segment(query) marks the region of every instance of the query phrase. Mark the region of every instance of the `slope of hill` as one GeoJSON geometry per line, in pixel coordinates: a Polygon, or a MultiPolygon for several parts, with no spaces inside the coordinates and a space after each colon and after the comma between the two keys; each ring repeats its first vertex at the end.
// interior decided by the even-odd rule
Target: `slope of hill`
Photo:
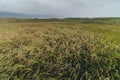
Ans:
{"type": "Polygon", "coordinates": [[[12,17],[17,18],[24,18],[28,17],[28,15],[19,13],[6,12],[0,12],[0,17],[3,18],[14,18],[12,17]]]}

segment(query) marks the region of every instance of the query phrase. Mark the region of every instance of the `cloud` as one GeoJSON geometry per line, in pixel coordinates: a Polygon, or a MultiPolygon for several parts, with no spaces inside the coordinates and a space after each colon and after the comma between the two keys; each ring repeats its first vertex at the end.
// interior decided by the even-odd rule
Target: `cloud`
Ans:
{"type": "Polygon", "coordinates": [[[55,15],[59,17],[59,16],[68,17],[105,17],[120,16],[120,9],[119,11],[120,5],[120,0],[0,0],[0,11],[5,11],[21,13],[30,14],[34,14],[41,15],[39,14],[46,15],[55,15]]]}

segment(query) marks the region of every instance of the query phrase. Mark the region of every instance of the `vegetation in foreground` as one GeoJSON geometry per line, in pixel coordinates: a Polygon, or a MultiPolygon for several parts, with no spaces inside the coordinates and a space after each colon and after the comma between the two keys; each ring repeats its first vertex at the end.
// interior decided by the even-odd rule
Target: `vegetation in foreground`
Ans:
{"type": "Polygon", "coordinates": [[[55,21],[51,22],[47,21],[37,22],[20,22],[0,23],[0,80],[119,80],[120,78],[120,36],[119,38],[120,33],[120,29],[119,25],[106,24],[90,23],[91,22],[87,23],[80,22],[73,20],[75,21],[55,21]]]}

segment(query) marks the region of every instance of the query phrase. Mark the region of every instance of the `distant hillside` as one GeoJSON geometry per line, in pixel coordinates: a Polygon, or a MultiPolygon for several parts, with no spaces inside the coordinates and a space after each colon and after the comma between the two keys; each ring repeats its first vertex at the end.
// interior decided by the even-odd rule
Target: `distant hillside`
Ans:
{"type": "Polygon", "coordinates": [[[16,13],[8,12],[0,12],[0,18],[27,18],[29,16],[25,14],[16,13]]]}
{"type": "Polygon", "coordinates": [[[55,15],[49,15],[43,14],[31,15],[18,13],[8,12],[4,12],[0,11],[0,18],[55,18],[59,16],[55,15]]]}

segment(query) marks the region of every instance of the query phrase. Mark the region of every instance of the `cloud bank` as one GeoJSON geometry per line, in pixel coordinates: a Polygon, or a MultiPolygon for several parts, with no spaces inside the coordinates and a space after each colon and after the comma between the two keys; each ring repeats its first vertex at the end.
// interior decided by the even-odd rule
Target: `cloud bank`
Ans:
{"type": "Polygon", "coordinates": [[[0,0],[0,11],[4,11],[11,12],[21,13],[33,15],[54,15],[58,17],[120,17],[120,0],[0,0]]]}

